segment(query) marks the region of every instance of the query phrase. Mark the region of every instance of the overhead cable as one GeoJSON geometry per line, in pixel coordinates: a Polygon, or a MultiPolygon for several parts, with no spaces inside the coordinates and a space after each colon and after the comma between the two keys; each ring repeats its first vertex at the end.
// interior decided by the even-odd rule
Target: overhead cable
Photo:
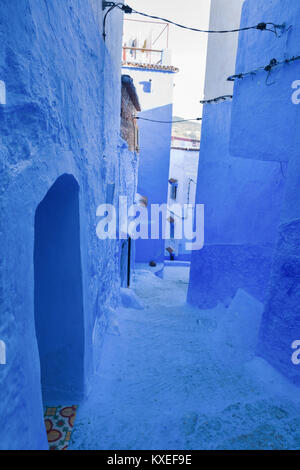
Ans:
{"type": "Polygon", "coordinates": [[[200,103],[202,104],[206,104],[217,103],[221,101],[224,101],[229,100],[233,98],[233,95],[224,95],[211,99],[205,100],[201,100],[200,103]]]}
{"type": "Polygon", "coordinates": [[[253,76],[262,71],[266,71],[268,74],[266,80],[266,81],[269,86],[268,80],[273,69],[277,67],[282,65],[291,63],[300,60],[300,55],[298,56],[293,56],[289,58],[279,61],[275,58],[271,59],[269,63],[267,65],[259,67],[248,72],[239,73],[228,77],[227,80],[230,81],[234,82],[235,80],[242,79],[248,76],[253,76]]]}
{"type": "Polygon", "coordinates": [[[139,117],[141,116],[135,117],[134,115],[134,119],[137,119],[152,122],[157,123],[168,124],[172,124],[184,122],[199,121],[203,120],[199,117],[197,118],[187,119],[183,119],[172,121],[164,121],[147,118],[139,117]]]}
{"type": "Polygon", "coordinates": [[[121,10],[126,14],[136,14],[145,17],[165,22],[186,30],[203,33],[221,34],[228,33],[232,33],[251,30],[268,31],[274,33],[277,37],[279,32],[284,33],[286,29],[285,23],[281,24],[276,24],[272,22],[261,22],[257,24],[252,26],[248,26],[240,28],[223,30],[209,30],[201,29],[180,24],[168,19],[138,11],[134,9],[128,5],[120,3],[103,1],[103,11],[105,8],[109,8],[104,17],[103,26],[103,35],[105,40],[106,34],[105,28],[107,16],[115,7],[121,10]]]}

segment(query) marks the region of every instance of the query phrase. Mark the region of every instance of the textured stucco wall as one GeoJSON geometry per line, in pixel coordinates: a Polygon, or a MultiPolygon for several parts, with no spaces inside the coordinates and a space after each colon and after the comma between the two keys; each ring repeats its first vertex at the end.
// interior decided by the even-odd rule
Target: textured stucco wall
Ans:
{"type": "MultiPolygon", "coordinates": [[[[149,222],[151,211],[151,204],[167,204],[169,164],[170,156],[171,132],[171,124],[162,124],[145,121],[139,121],[139,130],[140,150],[138,180],[138,193],[147,198],[148,200],[149,222]]],[[[153,260],[160,263],[164,257],[164,241],[160,233],[160,239],[156,240],[150,239],[136,241],[136,262],[149,262],[153,260]]],[[[172,120],[172,104],[149,111],[142,112],[140,115],[148,119],[167,121],[172,120]]],[[[151,234],[151,228],[149,224],[149,238],[151,234]]]]}
{"type": "MultiPolygon", "coordinates": [[[[228,302],[235,294],[238,288],[243,288],[260,300],[265,298],[271,267],[284,183],[280,163],[267,164],[262,162],[248,162],[244,159],[234,157],[230,151],[230,143],[232,124],[232,107],[235,103],[235,96],[232,102],[204,105],[196,203],[205,204],[205,242],[203,250],[193,252],[188,300],[201,308],[213,307],[220,302],[228,302]]],[[[232,92],[232,84],[226,81],[227,77],[235,71],[236,54],[238,45],[238,35],[209,35],[206,80],[206,94],[210,98],[232,92]]],[[[223,0],[214,0],[211,5],[210,29],[227,29],[231,26],[239,27],[243,1],[239,0],[230,3],[223,0]]],[[[259,31],[241,33],[240,37],[260,35],[259,31]]],[[[239,135],[239,142],[244,138],[239,135]]],[[[241,52],[246,55],[245,50],[241,52]]]]}
{"type": "MultiPolygon", "coordinates": [[[[262,71],[251,77],[236,81],[234,89],[234,97],[230,148],[233,155],[247,158],[287,162],[290,155],[297,151],[295,139],[295,121],[299,109],[291,102],[293,80],[298,80],[300,75],[300,62],[281,66],[273,70],[267,81],[267,72],[262,71]]],[[[269,2],[253,1],[246,0],[243,10],[242,25],[256,24],[262,21],[269,21],[278,24],[286,23],[287,27],[292,26],[289,31],[284,33],[280,38],[271,33],[257,34],[257,31],[251,31],[247,34],[240,34],[239,46],[236,67],[236,73],[252,71],[258,67],[267,65],[271,59],[275,58],[280,61],[290,57],[299,55],[300,25],[299,27],[300,4],[291,0],[273,0],[269,2]]]]}
{"type": "MultiPolygon", "coordinates": [[[[280,223],[277,230],[277,243],[267,300],[261,326],[258,353],[298,385],[300,385],[300,366],[292,363],[292,343],[300,338],[299,280],[300,276],[300,210],[299,187],[300,174],[299,159],[299,105],[292,104],[292,83],[300,78],[300,64],[296,62],[289,65],[283,65],[273,71],[268,81],[272,86],[266,85],[266,72],[259,73],[251,79],[246,79],[236,83],[231,135],[231,148],[235,155],[243,156],[247,158],[280,161],[284,176],[285,190],[282,202],[280,223]],[[250,118],[255,114],[255,119],[250,118]]],[[[283,22],[292,27],[280,38],[263,36],[251,37],[247,40],[241,36],[237,64],[237,70],[247,70],[267,63],[273,58],[280,60],[299,54],[300,22],[300,6],[298,2],[274,0],[270,2],[247,0],[244,7],[242,23],[246,24],[262,17],[279,24],[283,22]],[[243,53],[247,47],[247,54],[243,53]]],[[[275,189],[270,197],[274,197],[275,189]]]]}
{"type": "MultiPolygon", "coordinates": [[[[226,81],[227,77],[231,74],[235,67],[236,55],[238,44],[238,34],[232,34],[208,34],[207,57],[205,79],[205,99],[210,99],[221,95],[232,94],[233,88],[233,84],[226,81]]],[[[209,27],[212,30],[222,30],[239,28],[241,15],[241,11],[244,0],[211,0],[210,20],[209,27]]]]}
{"type": "Polygon", "coordinates": [[[212,105],[206,105],[204,109],[202,137],[199,164],[196,203],[205,204],[205,244],[202,251],[193,251],[188,301],[202,308],[212,308],[220,302],[226,302],[235,295],[238,288],[243,288],[260,300],[264,300],[266,294],[279,218],[283,186],[283,177],[281,172],[280,163],[253,161],[232,157],[229,152],[229,144],[231,117],[231,102],[212,105]]]}
{"type": "MultiPolygon", "coordinates": [[[[300,368],[292,362],[292,343],[299,338],[300,331],[299,288],[300,259],[299,244],[299,224],[300,212],[299,187],[300,174],[299,165],[299,105],[292,104],[292,82],[299,80],[300,64],[296,62],[278,67],[267,80],[267,73],[263,71],[235,83],[233,103],[226,103],[205,107],[201,148],[197,200],[205,204],[205,246],[203,251],[193,254],[189,300],[197,305],[204,307],[214,306],[218,301],[227,301],[240,286],[265,303],[257,352],[296,384],[300,385],[300,368]]],[[[268,63],[273,58],[279,60],[299,55],[300,9],[298,2],[273,0],[269,2],[246,0],[243,7],[241,26],[253,25],[265,20],[279,24],[285,22],[290,29],[280,37],[268,32],[251,31],[240,33],[236,69],[232,73],[246,72],[268,63]]]]}
{"type": "Polygon", "coordinates": [[[100,350],[105,327],[109,320],[109,311],[117,304],[120,281],[120,242],[111,240],[101,241],[96,237],[96,207],[103,202],[117,202],[119,194],[129,191],[132,199],[136,177],[133,173],[137,158],[128,151],[120,136],[121,73],[120,68],[122,25],[122,16],[118,11],[112,14],[108,24],[108,38],[105,46],[102,39],[102,11],[100,2],[77,0],[42,2],[35,0],[3,0],[0,6],[1,28],[0,78],[6,83],[7,105],[0,108],[1,159],[1,262],[0,266],[1,286],[0,337],[7,345],[7,365],[0,365],[0,449],[39,449],[48,447],[43,420],[39,359],[34,318],[34,226],[36,209],[56,180],[63,174],[73,175],[79,186],[79,206],[84,322],[84,392],[88,393],[90,377],[97,366],[96,357],[100,350]]]}
{"type": "MultiPolygon", "coordinates": [[[[148,198],[149,221],[150,215],[151,204],[166,204],[167,200],[172,124],[164,124],[140,120],[138,121],[139,127],[139,149],[140,147],[138,178],[138,193],[148,198]]],[[[173,80],[175,76],[173,72],[156,71],[143,69],[130,69],[123,68],[132,77],[139,96],[142,111],[139,115],[144,118],[149,119],[165,121],[172,121],[173,80]],[[151,84],[149,88],[149,79],[151,84]]],[[[149,262],[153,260],[160,263],[164,258],[164,241],[160,236],[160,240],[136,240],[136,262],[149,262]]]]}

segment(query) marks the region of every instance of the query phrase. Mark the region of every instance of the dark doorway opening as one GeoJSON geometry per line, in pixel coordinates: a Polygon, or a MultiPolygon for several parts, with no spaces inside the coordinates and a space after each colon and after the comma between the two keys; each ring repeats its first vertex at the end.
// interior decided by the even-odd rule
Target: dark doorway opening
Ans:
{"type": "Polygon", "coordinates": [[[121,286],[124,287],[130,287],[131,277],[131,265],[132,249],[132,245],[131,247],[132,241],[130,237],[128,239],[123,241],[122,243],[120,260],[120,264],[121,286]]]}
{"type": "Polygon", "coordinates": [[[131,279],[131,247],[132,241],[130,237],[129,236],[128,243],[128,262],[127,279],[127,285],[128,289],[130,287],[131,279]]]}
{"type": "Polygon", "coordinates": [[[34,295],[36,332],[40,358],[42,391],[44,404],[58,404],[77,403],[82,399],[84,392],[84,325],[82,275],[80,245],[79,194],[79,186],[73,176],[65,174],[57,179],[37,208],[35,218],[34,274],[35,284],[34,295]]]}

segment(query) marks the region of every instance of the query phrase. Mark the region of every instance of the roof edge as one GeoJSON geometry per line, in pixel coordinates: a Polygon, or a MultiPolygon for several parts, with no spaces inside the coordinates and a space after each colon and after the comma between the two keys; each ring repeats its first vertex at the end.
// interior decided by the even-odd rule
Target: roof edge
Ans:
{"type": "Polygon", "coordinates": [[[123,67],[134,68],[146,69],[151,70],[162,71],[174,73],[178,73],[179,69],[173,66],[162,65],[152,64],[143,63],[131,62],[124,62],[123,60],[122,65],[123,67]]]}

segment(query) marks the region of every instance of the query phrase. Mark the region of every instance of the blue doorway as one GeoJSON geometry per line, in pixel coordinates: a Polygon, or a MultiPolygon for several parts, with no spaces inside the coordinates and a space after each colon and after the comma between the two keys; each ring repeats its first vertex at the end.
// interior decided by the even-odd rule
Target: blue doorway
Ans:
{"type": "Polygon", "coordinates": [[[41,368],[41,383],[44,404],[77,402],[82,399],[84,392],[84,325],[82,275],[80,244],[79,193],[79,185],[73,176],[65,174],[57,179],[37,208],[35,218],[34,270],[35,278],[34,300],[36,333],[39,351],[41,368]]]}

